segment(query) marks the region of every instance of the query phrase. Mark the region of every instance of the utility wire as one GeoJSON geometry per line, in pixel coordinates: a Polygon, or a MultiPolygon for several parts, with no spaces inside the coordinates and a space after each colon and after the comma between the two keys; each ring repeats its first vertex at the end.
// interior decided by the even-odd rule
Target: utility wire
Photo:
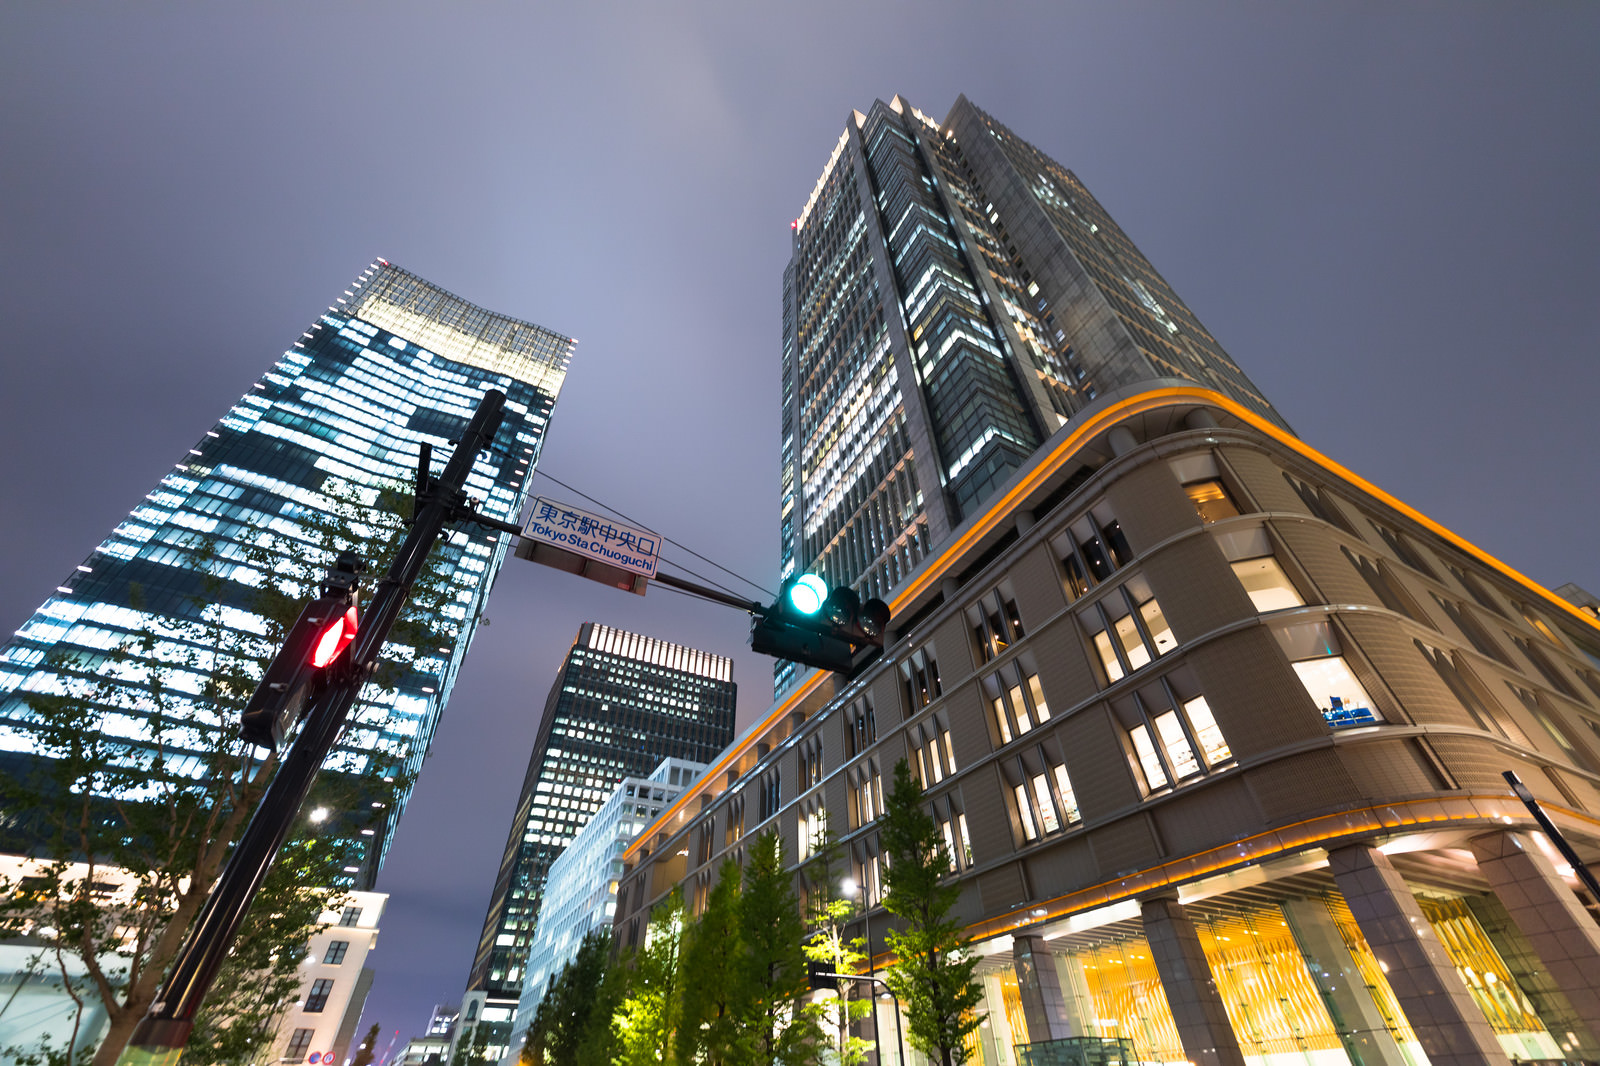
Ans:
{"type": "MultiPolygon", "coordinates": [[[[644,523],[638,521],[569,485],[543,470],[536,467],[535,473],[546,478],[566,490],[573,493],[630,523],[647,528],[644,523]]],[[[663,540],[769,596],[774,596],[774,592],[669,538],[662,535],[663,540]]],[[[732,594],[737,594],[686,567],[681,568],[732,594]]]]}

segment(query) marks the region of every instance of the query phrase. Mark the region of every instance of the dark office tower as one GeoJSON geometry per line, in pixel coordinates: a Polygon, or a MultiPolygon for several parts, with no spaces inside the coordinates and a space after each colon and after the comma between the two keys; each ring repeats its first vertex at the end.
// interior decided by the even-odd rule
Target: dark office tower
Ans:
{"type": "Polygon", "coordinates": [[[469,979],[458,1043],[477,1025],[489,1026],[489,1045],[494,1058],[505,1052],[549,867],[624,777],[645,777],[666,757],[708,764],[732,742],[736,692],[731,659],[599,624],[584,623],[548,696],[469,979]]]}
{"type": "Polygon", "coordinates": [[[943,125],[898,98],[853,116],[793,228],[793,252],[784,277],[781,574],[809,571],[883,598],[1079,410],[1100,395],[1168,380],[1214,388],[1281,426],[1284,422],[1075,176],[960,97],[943,125]]]}
{"type": "MultiPolygon", "coordinates": [[[[574,341],[536,325],[482,310],[381,259],[366,270],[192,447],[139,505],[76,569],[0,651],[0,773],[24,775],[42,759],[27,700],[73,690],[101,669],[108,653],[148,631],[160,638],[144,660],[119,667],[125,682],[109,698],[105,729],[137,746],[153,737],[147,682],[154,663],[167,663],[166,693],[202,693],[204,653],[182,627],[199,618],[203,601],[224,628],[250,634],[261,624],[252,608],[260,564],[244,555],[251,544],[286,554],[316,537],[310,528],[333,494],[375,500],[378,487],[411,482],[424,443],[447,455],[486,389],[507,394],[504,423],[467,483],[486,514],[509,522],[518,518],[574,341]]],[[[467,526],[433,549],[455,596],[439,617],[443,639],[417,648],[391,638],[389,653],[405,663],[396,691],[367,690],[330,764],[355,774],[417,770],[448,698],[510,538],[467,526]]],[[[351,884],[369,888],[404,802],[404,796],[372,835],[352,835],[351,884]]],[[[202,736],[187,750],[178,743],[169,717],[162,739],[172,773],[204,773],[202,736]]]]}

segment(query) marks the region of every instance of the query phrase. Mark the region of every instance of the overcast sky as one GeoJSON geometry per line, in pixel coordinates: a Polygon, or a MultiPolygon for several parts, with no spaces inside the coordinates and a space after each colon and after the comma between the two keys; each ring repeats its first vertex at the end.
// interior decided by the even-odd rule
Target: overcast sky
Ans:
{"type": "MultiPolygon", "coordinates": [[[[768,588],[776,569],[780,292],[790,230],[850,112],[896,93],[942,117],[960,92],[1076,172],[1306,441],[1548,587],[1572,580],[1600,592],[1595,465],[1596,289],[1600,282],[1600,6],[1592,3],[1284,4],[475,4],[73,5],[15,2],[0,8],[0,488],[0,632],[11,632],[372,258],[382,256],[476,303],[579,338],[540,467],[768,588]]],[[[770,702],[770,664],[749,654],[743,615],[656,589],[643,599],[510,559],[378,885],[391,894],[366,1019],[406,1038],[423,1028],[431,1003],[459,1001],[547,687],[582,621],[596,620],[736,657],[742,728],[770,702]]]]}

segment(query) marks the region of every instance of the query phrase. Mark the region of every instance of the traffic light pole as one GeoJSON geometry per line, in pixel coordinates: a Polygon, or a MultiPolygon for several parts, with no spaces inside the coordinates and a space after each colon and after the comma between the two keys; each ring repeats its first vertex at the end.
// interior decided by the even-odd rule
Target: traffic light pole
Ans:
{"type": "Polygon", "coordinates": [[[168,1066],[175,1063],[192,1030],[196,1016],[271,865],[282,846],[322,764],[338,738],[360,690],[373,671],[389,633],[398,618],[434,544],[448,523],[464,521],[515,534],[520,527],[476,514],[463,490],[478,453],[489,446],[502,420],[505,394],[492,390],[485,394],[441,477],[429,478],[425,461],[419,472],[416,505],[410,529],[386,575],[379,583],[352,645],[336,665],[337,673],[311,704],[301,729],[269,785],[150,1008],[136,1028],[119,1062],[131,1066],[168,1066]]]}

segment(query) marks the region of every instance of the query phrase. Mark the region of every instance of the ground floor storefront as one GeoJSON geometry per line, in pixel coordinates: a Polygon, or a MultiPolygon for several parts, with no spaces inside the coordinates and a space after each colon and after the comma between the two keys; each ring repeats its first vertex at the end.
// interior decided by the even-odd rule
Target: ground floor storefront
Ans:
{"type": "Polygon", "coordinates": [[[1532,836],[1504,832],[1443,841],[1421,837],[1347,847],[1167,895],[1126,901],[1088,913],[1062,916],[979,942],[985,1018],[974,1040],[974,1060],[989,1066],[1038,1066],[1119,1061],[1210,1066],[1425,1066],[1543,1060],[1600,1061],[1600,927],[1568,878],[1532,836]]]}

